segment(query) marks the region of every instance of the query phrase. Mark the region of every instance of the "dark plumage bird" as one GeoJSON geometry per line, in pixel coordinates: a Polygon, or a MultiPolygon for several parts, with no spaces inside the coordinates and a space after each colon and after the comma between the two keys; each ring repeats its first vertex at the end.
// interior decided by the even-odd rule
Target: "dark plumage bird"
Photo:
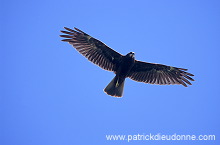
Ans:
{"type": "Polygon", "coordinates": [[[60,31],[67,35],[60,35],[61,37],[68,38],[61,41],[68,42],[78,51],[90,61],[104,69],[109,71],[113,71],[116,75],[113,79],[107,86],[104,90],[107,94],[113,96],[118,97],[122,97],[125,80],[127,77],[135,81],[147,83],[152,84],[166,85],[175,84],[180,84],[186,87],[188,86],[185,84],[191,85],[189,81],[195,81],[189,76],[195,76],[192,74],[187,72],[186,73],[187,69],[180,68],[168,66],[160,64],[143,62],[141,61],[135,60],[133,51],[126,55],[122,55],[109,47],[100,41],[94,38],[82,31],[76,28],[72,29],[64,27],[67,31],[60,31]]]}

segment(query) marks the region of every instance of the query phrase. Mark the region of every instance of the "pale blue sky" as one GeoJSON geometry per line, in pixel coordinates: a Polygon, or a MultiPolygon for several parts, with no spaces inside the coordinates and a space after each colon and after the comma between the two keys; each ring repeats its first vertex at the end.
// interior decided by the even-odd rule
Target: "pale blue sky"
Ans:
{"type": "Polygon", "coordinates": [[[36,1],[20,0],[2,0],[1,5],[1,72],[1,117],[0,124],[1,130],[0,145],[86,145],[137,144],[183,145],[187,144],[192,145],[215,145],[220,143],[218,139],[220,135],[220,116],[219,74],[220,23],[220,2],[216,0],[182,0],[178,1],[172,0],[158,0],[154,1],[146,0],[127,1],[123,0],[119,1],[114,0],[108,1],[95,0],[91,1],[59,0],[40,0],[36,1]],[[72,28],[76,27],[95,37],[122,54],[126,54],[131,51],[136,52],[136,59],[149,62],[160,63],[177,67],[188,68],[190,73],[195,74],[193,85],[186,88],[178,85],[168,86],[159,86],[140,83],[127,79],[125,84],[124,97],[119,99],[107,95],[102,91],[114,76],[112,72],[105,71],[90,62],[81,55],[70,45],[60,41],[60,31],[64,26],[72,28]],[[217,141],[135,141],[128,143],[124,141],[106,141],[105,134],[144,134],[154,133],[171,134],[213,134],[217,136],[217,141]]]}

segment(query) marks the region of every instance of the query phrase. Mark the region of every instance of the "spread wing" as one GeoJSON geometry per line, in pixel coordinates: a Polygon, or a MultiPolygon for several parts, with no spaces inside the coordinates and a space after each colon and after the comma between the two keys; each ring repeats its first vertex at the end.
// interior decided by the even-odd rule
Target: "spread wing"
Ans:
{"type": "Polygon", "coordinates": [[[186,73],[187,69],[180,68],[168,66],[160,64],[148,63],[140,61],[135,61],[134,67],[131,70],[128,76],[130,78],[133,80],[140,82],[144,82],[146,83],[163,85],[176,84],[181,84],[186,87],[188,86],[186,84],[192,85],[191,84],[189,81],[189,80],[194,81],[190,76],[194,76],[194,75],[187,72],[186,73]]]}
{"type": "Polygon", "coordinates": [[[60,31],[63,33],[68,35],[60,35],[61,37],[68,38],[61,41],[69,42],[73,47],[89,60],[95,64],[106,70],[111,71],[115,71],[115,66],[118,62],[119,64],[119,60],[122,56],[121,54],[117,52],[110,48],[106,45],[100,41],[94,38],[80,30],[76,28],[73,28],[76,30],[73,30],[69,28],[63,27],[68,31],[60,31]]]}

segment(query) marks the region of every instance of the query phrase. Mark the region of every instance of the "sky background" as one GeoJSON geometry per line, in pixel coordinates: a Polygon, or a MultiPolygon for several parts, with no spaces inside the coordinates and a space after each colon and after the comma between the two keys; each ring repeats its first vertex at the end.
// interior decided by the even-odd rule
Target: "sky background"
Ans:
{"type": "Polygon", "coordinates": [[[1,87],[0,102],[0,145],[101,145],[124,144],[137,145],[141,144],[180,145],[213,145],[220,144],[220,110],[219,79],[220,29],[220,1],[216,0],[137,0],[133,1],[119,0],[104,1],[98,0],[85,1],[81,0],[40,0],[36,1],[26,0],[2,0],[0,6],[1,15],[0,38],[1,87]],[[105,71],[90,62],[76,51],[72,46],[67,43],[61,42],[60,33],[64,26],[72,28],[76,27],[97,38],[121,54],[126,54],[131,51],[136,52],[136,60],[158,63],[185,68],[195,75],[193,85],[187,88],[178,85],[162,86],[145,84],[126,79],[123,98],[115,98],[107,95],[102,91],[115,75],[111,72],[105,71]],[[132,135],[139,134],[151,134],[159,133],[170,135],[174,134],[207,135],[211,134],[216,136],[216,141],[130,141],[107,141],[105,135],[116,134],[132,135]]]}

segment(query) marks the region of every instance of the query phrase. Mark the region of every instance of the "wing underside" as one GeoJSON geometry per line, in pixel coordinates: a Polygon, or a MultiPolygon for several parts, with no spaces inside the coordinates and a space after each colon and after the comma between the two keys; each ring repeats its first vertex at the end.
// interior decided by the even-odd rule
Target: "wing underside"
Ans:
{"type": "Polygon", "coordinates": [[[149,63],[138,61],[136,61],[134,66],[131,71],[128,77],[135,81],[147,83],[152,84],[166,85],[175,84],[180,84],[186,87],[187,87],[187,83],[189,85],[191,85],[190,81],[195,81],[189,76],[195,76],[192,74],[187,72],[186,73],[187,69],[180,68],[168,66],[160,64],[149,63]]]}
{"type": "Polygon", "coordinates": [[[90,61],[104,69],[110,71],[114,71],[114,67],[115,65],[121,57],[122,55],[112,49],[100,41],[94,38],[80,30],[76,28],[73,30],[69,28],[63,27],[68,31],[60,31],[66,35],[59,35],[62,37],[67,38],[62,40],[63,41],[68,42],[80,53],[84,56],[90,61]]]}

